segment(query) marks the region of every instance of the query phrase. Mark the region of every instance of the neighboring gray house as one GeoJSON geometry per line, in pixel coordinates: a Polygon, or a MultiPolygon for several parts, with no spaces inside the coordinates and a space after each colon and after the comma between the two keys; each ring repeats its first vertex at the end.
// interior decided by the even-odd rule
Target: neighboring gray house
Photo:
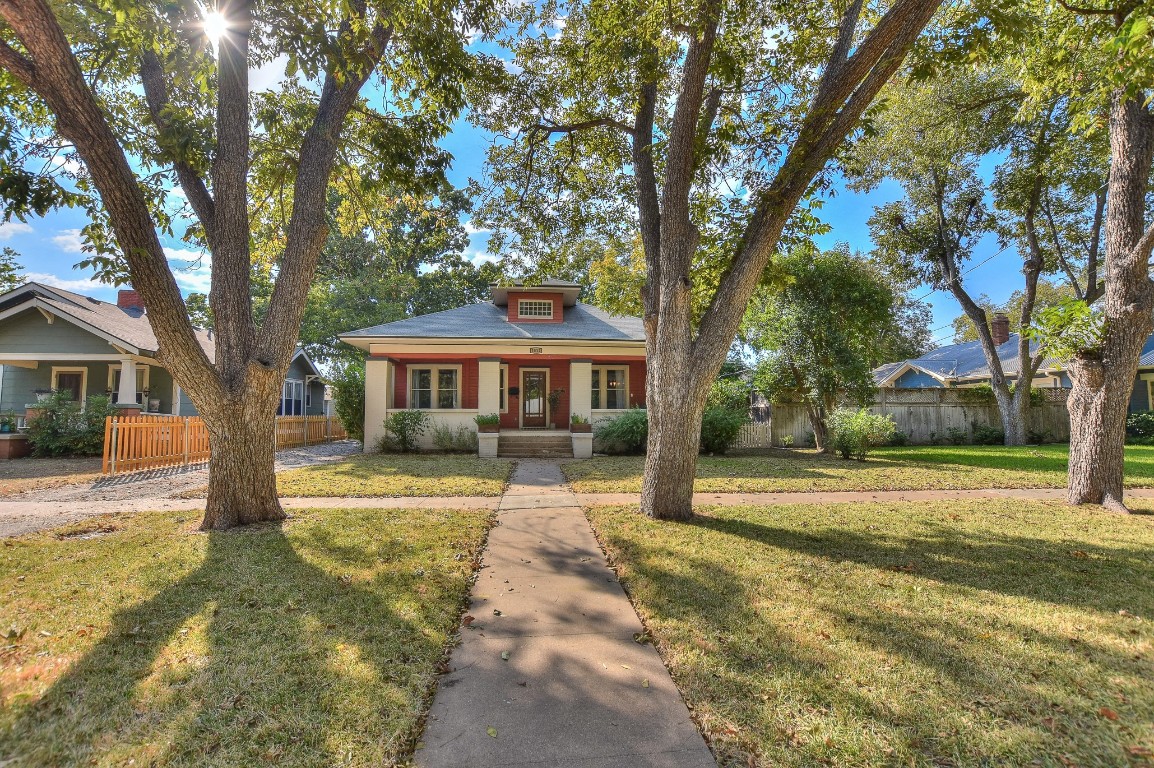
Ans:
{"type": "MultiPolygon", "coordinates": [[[[176,415],[196,415],[195,407],[156,358],[158,344],[137,293],[128,289],[120,291],[116,305],[33,281],[0,296],[0,411],[22,415],[27,405],[37,400],[37,392],[66,389],[80,402],[94,395],[110,395],[114,402],[137,403],[146,412],[176,415]]],[[[324,384],[315,365],[302,350],[296,353],[287,376],[278,414],[322,414],[324,409],[324,384]]],[[[197,330],[199,340],[210,359],[215,355],[211,331],[197,330]]]]}
{"type": "MultiPolygon", "coordinates": [[[[921,388],[966,387],[990,382],[991,376],[980,342],[976,340],[937,348],[917,358],[886,364],[873,371],[875,382],[879,388],[921,388]]],[[[1143,348],[1129,406],[1131,412],[1154,409],[1154,336],[1150,336],[1143,348]]],[[[1010,380],[1016,379],[1018,372],[1018,335],[1010,333],[1008,319],[1003,315],[995,315],[991,328],[1003,369],[1010,380]]],[[[1033,387],[1070,388],[1071,380],[1067,371],[1055,360],[1044,360],[1033,380],[1033,387]]],[[[1032,343],[1030,348],[1036,351],[1036,344],[1032,343]]]]}

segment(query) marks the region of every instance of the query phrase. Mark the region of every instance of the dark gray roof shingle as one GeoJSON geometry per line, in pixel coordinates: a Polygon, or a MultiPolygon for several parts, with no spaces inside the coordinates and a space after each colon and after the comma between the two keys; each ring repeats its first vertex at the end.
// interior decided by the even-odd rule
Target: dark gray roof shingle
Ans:
{"type": "Polygon", "coordinates": [[[477,303],[453,309],[352,331],[340,335],[344,339],[381,337],[391,338],[537,339],[548,340],[645,341],[644,323],[640,318],[612,315],[597,307],[580,303],[565,309],[563,322],[557,323],[520,323],[507,321],[507,311],[490,303],[477,303]]]}
{"type": "MultiPolygon", "coordinates": [[[[59,315],[83,323],[143,352],[155,354],[158,349],[158,344],[146,314],[139,309],[123,309],[114,304],[40,283],[30,282],[0,296],[0,311],[37,298],[59,315]]],[[[197,329],[197,339],[211,360],[214,356],[214,344],[207,331],[197,329]]]]}

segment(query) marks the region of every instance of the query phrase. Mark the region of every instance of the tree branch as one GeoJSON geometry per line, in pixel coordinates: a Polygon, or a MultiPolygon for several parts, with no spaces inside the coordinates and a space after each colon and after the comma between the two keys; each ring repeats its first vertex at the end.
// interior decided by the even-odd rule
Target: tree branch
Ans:
{"type": "Polygon", "coordinates": [[[27,87],[31,88],[36,74],[35,66],[26,58],[7,44],[4,40],[0,40],[0,65],[27,87]]]}
{"type": "MultiPolygon", "coordinates": [[[[169,105],[169,100],[162,66],[159,58],[153,50],[145,50],[141,59],[141,77],[148,107],[154,123],[160,134],[161,145],[164,146],[164,136],[171,131],[171,125],[164,114],[169,105]]],[[[206,236],[211,248],[215,235],[215,204],[201,176],[191,164],[184,160],[173,157],[173,165],[182,188],[191,206],[205,228],[206,236]]]]}
{"type": "Polygon", "coordinates": [[[556,133],[570,134],[588,129],[600,127],[611,127],[632,135],[634,130],[631,126],[613,118],[596,118],[569,124],[562,124],[542,123],[531,126],[527,129],[527,133],[543,133],[546,137],[556,133]]]}

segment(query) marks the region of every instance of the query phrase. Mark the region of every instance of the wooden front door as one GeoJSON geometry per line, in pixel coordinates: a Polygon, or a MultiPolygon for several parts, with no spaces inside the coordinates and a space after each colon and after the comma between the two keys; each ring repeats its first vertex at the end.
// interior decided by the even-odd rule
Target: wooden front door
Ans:
{"type": "Polygon", "coordinates": [[[83,381],[83,374],[79,372],[61,372],[57,374],[57,390],[66,392],[73,401],[81,401],[83,381]]]}
{"type": "Polygon", "coordinates": [[[545,428],[547,424],[547,372],[536,370],[522,370],[521,375],[522,380],[521,387],[522,419],[521,424],[522,428],[545,428]]]}

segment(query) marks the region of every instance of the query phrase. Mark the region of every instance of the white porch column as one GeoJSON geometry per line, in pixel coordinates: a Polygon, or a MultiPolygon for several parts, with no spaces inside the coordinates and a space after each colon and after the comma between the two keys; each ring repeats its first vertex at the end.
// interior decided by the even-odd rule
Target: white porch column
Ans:
{"type": "Polygon", "coordinates": [[[137,404],[137,392],[136,388],[137,378],[136,361],[130,358],[121,358],[120,379],[118,391],[118,404],[122,406],[131,406],[137,404]]]}
{"type": "Polygon", "coordinates": [[[478,413],[482,415],[500,413],[500,358],[480,358],[478,364],[478,413]]]}
{"type": "Polygon", "coordinates": [[[366,362],[365,403],[364,452],[376,452],[380,441],[384,434],[383,423],[392,400],[393,365],[389,360],[369,358],[366,362]]]}
{"type": "Polygon", "coordinates": [[[570,367],[570,408],[571,412],[587,419],[591,419],[591,402],[592,364],[591,360],[572,360],[570,367]]]}

